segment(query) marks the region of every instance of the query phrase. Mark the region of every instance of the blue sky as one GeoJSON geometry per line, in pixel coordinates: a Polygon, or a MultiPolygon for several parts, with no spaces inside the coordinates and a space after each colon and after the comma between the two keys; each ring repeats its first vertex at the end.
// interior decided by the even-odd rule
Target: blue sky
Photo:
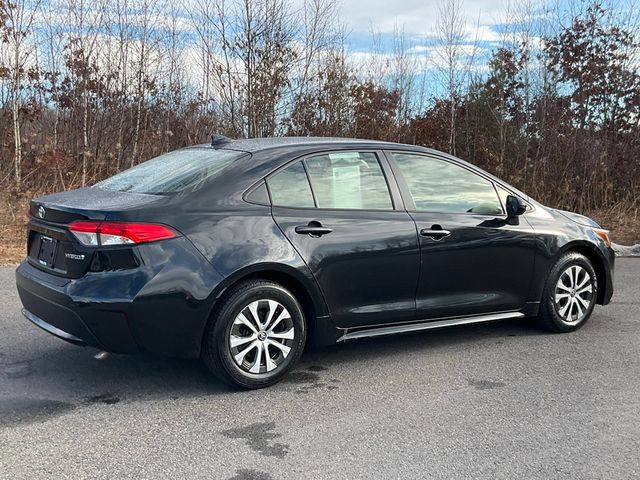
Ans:
{"type": "MultiPolygon", "coordinates": [[[[368,50],[371,46],[371,34],[372,28],[381,33],[383,38],[391,37],[396,27],[404,30],[405,34],[417,44],[428,44],[433,35],[438,13],[438,2],[434,0],[343,0],[339,8],[342,21],[347,25],[347,29],[351,32],[349,40],[353,49],[359,51],[368,50]]],[[[508,2],[489,0],[467,0],[462,2],[462,13],[467,27],[470,40],[477,37],[483,42],[496,41],[500,30],[499,26],[509,20],[506,6],[508,2]]]]}
{"type": "MultiPolygon", "coordinates": [[[[435,30],[438,14],[439,0],[337,0],[339,21],[344,24],[348,33],[348,47],[351,52],[370,52],[372,48],[372,32],[376,32],[385,50],[391,51],[394,30],[402,30],[410,46],[415,47],[417,52],[422,47],[433,47],[437,42],[435,30]]],[[[497,47],[505,41],[504,32],[518,30],[518,21],[512,13],[528,3],[536,16],[545,16],[544,9],[552,8],[561,11],[566,19],[571,17],[570,11],[584,9],[590,0],[459,0],[466,29],[466,42],[487,50],[497,47]]],[[[602,0],[609,8],[620,13],[638,1],[636,0],[602,0]]],[[[195,6],[195,0],[183,0],[182,7],[176,12],[187,25],[190,21],[190,12],[195,6]]],[[[74,0],[30,0],[44,5],[49,4],[58,5],[64,10],[65,2],[74,0]]],[[[135,14],[139,2],[135,0],[130,0],[129,9],[135,14]]],[[[301,6],[305,0],[286,0],[295,8],[301,6]]],[[[228,0],[228,4],[234,3],[228,0]]]]}
{"type": "MultiPolygon", "coordinates": [[[[402,30],[408,51],[415,63],[412,70],[431,93],[437,93],[438,86],[439,54],[441,50],[435,29],[439,10],[439,0],[338,0],[338,18],[347,31],[347,49],[356,69],[363,70],[362,79],[373,73],[376,64],[393,64],[389,59],[393,49],[394,30],[402,30]],[[375,53],[372,36],[374,32],[379,42],[375,53]]],[[[549,15],[548,9],[558,10],[565,24],[569,23],[573,13],[585,9],[590,0],[455,0],[460,2],[460,9],[465,25],[465,37],[461,51],[461,67],[482,75],[487,73],[487,62],[494,50],[515,39],[504,34],[522,31],[521,20],[516,12],[524,5],[529,5],[530,20],[533,24],[531,46],[534,50],[541,45],[540,33],[536,27],[544,24],[540,20],[549,15]],[[473,64],[469,61],[473,53],[473,64]]],[[[193,40],[197,37],[190,19],[191,11],[196,12],[194,0],[184,0],[183,4],[176,12],[185,35],[193,40]]],[[[624,19],[630,6],[638,0],[602,0],[617,16],[624,19]]],[[[25,0],[34,2],[41,1],[41,6],[50,5],[56,10],[64,11],[67,3],[75,0],[25,0]]],[[[133,15],[141,3],[137,0],[130,0],[128,8],[133,15]]],[[[286,0],[295,9],[301,7],[305,0],[286,0]]],[[[557,14],[550,14],[557,27],[557,14]]],[[[385,75],[392,73],[394,66],[387,68],[385,75]]],[[[160,5],[168,5],[161,0],[160,5]]],[[[234,0],[227,0],[228,5],[234,0]]]]}
{"type": "MultiPolygon", "coordinates": [[[[401,31],[416,63],[416,80],[424,85],[427,96],[444,92],[439,91],[443,86],[439,76],[437,64],[442,62],[438,48],[439,40],[435,30],[439,7],[438,0],[343,0],[339,7],[340,19],[345,25],[348,33],[348,46],[353,58],[361,57],[359,64],[365,66],[375,63],[376,58],[370,58],[373,49],[372,34],[374,30],[378,41],[377,57],[393,52],[394,31],[401,31]]],[[[503,44],[508,39],[502,34],[518,29],[513,16],[508,13],[507,3],[503,1],[485,0],[461,0],[461,13],[465,26],[465,38],[460,60],[461,64],[469,66],[473,54],[473,66],[468,67],[481,75],[487,73],[487,63],[493,51],[503,44]]]]}
{"type": "MultiPolygon", "coordinates": [[[[363,52],[371,50],[371,33],[373,28],[379,32],[384,44],[390,47],[394,29],[399,26],[414,45],[431,46],[434,42],[434,29],[438,14],[438,0],[342,0],[339,9],[341,18],[350,33],[349,42],[351,50],[363,52]]],[[[504,1],[492,0],[461,0],[462,12],[466,25],[468,42],[472,43],[477,39],[478,46],[489,49],[496,47],[504,41],[503,33],[521,30],[515,11],[522,10],[523,5],[530,4],[534,17],[541,18],[546,15],[551,15],[557,22],[557,15],[548,10],[557,10],[566,25],[574,14],[586,8],[590,0],[508,0],[504,1]]],[[[636,0],[601,0],[606,8],[623,21],[628,20],[632,14],[636,20],[640,20],[640,4],[631,12],[636,0]]]]}

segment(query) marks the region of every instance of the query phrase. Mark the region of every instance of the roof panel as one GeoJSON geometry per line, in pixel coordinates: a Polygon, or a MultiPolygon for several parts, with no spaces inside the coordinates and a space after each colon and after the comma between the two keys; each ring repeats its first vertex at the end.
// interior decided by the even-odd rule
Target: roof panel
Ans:
{"type": "MultiPolygon", "coordinates": [[[[334,137],[270,137],[266,138],[257,138],[233,140],[220,146],[220,148],[223,148],[253,152],[274,148],[299,145],[302,146],[321,145],[332,145],[330,144],[342,145],[347,144],[370,145],[375,148],[398,146],[400,144],[388,142],[372,140],[334,137]]],[[[196,146],[202,148],[211,147],[210,143],[196,146]]]]}

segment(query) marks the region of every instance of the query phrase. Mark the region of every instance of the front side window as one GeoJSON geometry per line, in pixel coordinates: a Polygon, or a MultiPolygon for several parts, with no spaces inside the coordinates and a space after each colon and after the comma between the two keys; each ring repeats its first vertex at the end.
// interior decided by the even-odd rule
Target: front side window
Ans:
{"type": "Polygon", "coordinates": [[[300,162],[296,162],[273,175],[267,181],[272,204],[278,206],[300,208],[314,208],[315,204],[309,183],[303,164],[300,162]]]}
{"type": "Polygon", "coordinates": [[[470,213],[490,215],[499,215],[503,213],[502,207],[493,185],[490,181],[465,168],[449,162],[417,154],[393,153],[395,160],[407,183],[417,211],[422,211],[448,213],[470,213]]]}
{"type": "Polygon", "coordinates": [[[392,210],[393,206],[389,190],[377,157],[373,152],[356,152],[351,151],[322,154],[307,158],[305,162],[310,181],[317,200],[318,208],[335,209],[351,209],[392,210]]]}

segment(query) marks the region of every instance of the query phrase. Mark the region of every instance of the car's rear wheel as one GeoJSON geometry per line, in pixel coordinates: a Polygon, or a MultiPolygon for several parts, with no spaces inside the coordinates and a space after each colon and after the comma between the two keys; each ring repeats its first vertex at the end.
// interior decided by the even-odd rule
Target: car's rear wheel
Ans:
{"type": "Polygon", "coordinates": [[[215,374],[231,385],[249,389],[262,388],[276,383],[295,365],[303,350],[306,338],[305,320],[302,308],[296,298],[284,287],[274,282],[263,280],[252,280],[240,284],[232,288],[221,300],[215,310],[205,332],[202,357],[208,368],[215,374]]]}
{"type": "Polygon", "coordinates": [[[544,291],[540,309],[540,318],[544,326],[548,329],[555,332],[568,332],[578,329],[586,323],[592,314],[597,298],[597,277],[592,264],[585,256],[575,252],[571,252],[562,256],[553,267],[548,278],[544,291]]]}

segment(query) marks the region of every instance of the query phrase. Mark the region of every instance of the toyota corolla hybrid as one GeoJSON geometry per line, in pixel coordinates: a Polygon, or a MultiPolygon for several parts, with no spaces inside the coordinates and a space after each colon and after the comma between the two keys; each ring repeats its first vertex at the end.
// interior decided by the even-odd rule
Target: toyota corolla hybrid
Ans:
{"type": "Polygon", "coordinates": [[[200,357],[211,371],[231,384],[245,388],[261,388],[279,381],[295,364],[307,343],[322,344],[456,325],[535,316],[552,332],[570,332],[585,324],[597,304],[606,305],[612,297],[614,255],[606,231],[584,216],[545,207],[501,180],[457,158],[422,147],[364,140],[317,138],[285,138],[237,140],[215,137],[210,145],[195,146],[164,154],[87,188],[44,196],[31,201],[28,228],[28,254],[15,273],[24,316],[41,328],[69,342],[118,353],[151,352],[183,357],[200,357]]]}

